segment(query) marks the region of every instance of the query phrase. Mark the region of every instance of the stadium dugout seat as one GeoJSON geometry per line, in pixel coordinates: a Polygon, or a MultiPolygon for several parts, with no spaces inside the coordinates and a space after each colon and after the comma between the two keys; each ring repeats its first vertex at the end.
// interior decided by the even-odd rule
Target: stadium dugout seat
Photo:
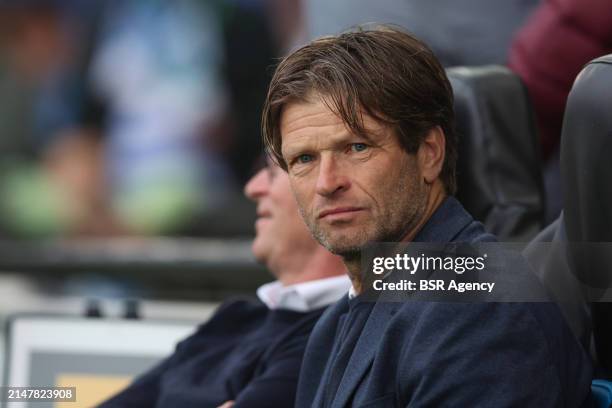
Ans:
{"type": "Polygon", "coordinates": [[[526,90],[518,77],[505,67],[499,66],[461,67],[449,68],[447,72],[454,91],[457,131],[459,139],[458,185],[458,198],[474,217],[484,223],[487,230],[498,236],[501,241],[513,241],[528,242],[543,228],[544,210],[544,196],[537,137],[531,107],[526,90]]]}
{"type": "Polygon", "coordinates": [[[551,288],[570,325],[585,347],[590,348],[597,360],[598,375],[610,378],[612,374],[612,303],[597,301],[612,296],[610,288],[612,281],[612,184],[612,162],[609,157],[612,146],[612,54],[596,59],[587,64],[575,81],[567,101],[561,139],[561,167],[565,208],[559,218],[540,233],[526,248],[524,254],[542,280],[551,288]]]}
{"type": "Polygon", "coordinates": [[[576,79],[569,96],[564,117],[561,146],[561,169],[563,182],[565,206],[563,216],[568,240],[573,243],[570,252],[569,264],[578,279],[590,288],[589,298],[592,302],[591,307],[594,342],[599,365],[608,375],[612,374],[612,303],[597,301],[608,293],[612,282],[612,254],[610,250],[612,238],[612,161],[609,156],[612,151],[612,54],[595,59],[587,64],[576,79]],[[589,243],[577,247],[575,243],[589,243]]]}
{"type": "Polygon", "coordinates": [[[530,242],[524,250],[523,254],[537,276],[543,282],[549,293],[559,306],[568,324],[576,337],[587,350],[591,348],[592,335],[591,312],[583,286],[570,267],[567,255],[569,247],[563,214],[548,226],[530,242]]]}
{"type": "Polygon", "coordinates": [[[592,383],[591,390],[592,398],[594,407],[599,408],[608,408],[612,406],[612,382],[604,380],[594,380],[592,383]]]}

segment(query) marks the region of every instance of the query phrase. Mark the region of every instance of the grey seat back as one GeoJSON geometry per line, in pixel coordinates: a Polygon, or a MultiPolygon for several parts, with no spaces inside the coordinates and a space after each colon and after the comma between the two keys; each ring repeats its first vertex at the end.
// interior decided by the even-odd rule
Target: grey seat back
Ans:
{"type": "MultiPolygon", "coordinates": [[[[590,288],[590,299],[595,301],[598,293],[603,297],[607,291],[609,297],[612,280],[612,254],[609,249],[612,241],[612,161],[610,157],[612,150],[612,54],[595,59],[587,64],[576,79],[569,95],[564,116],[561,144],[561,170],[562,174],[565,206],[563,217],[568,239],[572,244],[572,248],[569,252],[569,265],[579,280],[590,288]]],[[[594,301],[591,305],[594,339],[599,362],[602,367],[612,373],[612,303],[594,301]]]]}
{"type": "Polygon", "coordinates": [[[529,241],[542,229],[544,213],[544,195],[536,130],[527,93],[520,79],[506,68],[501,66],[487,66],[471,68],[463,67],[449,68],[447,72],[454,91],[457,128],[459,139],[458,185],[458,198],[474,217],[484,223],[486,228],[504,241],[529,241]]]}
{"type": "Polygon", "coordinates": [[[570,246],[567,238],[563,212],[559,217],[538,234],[527,246],[523,251],[523,255],[536,275],[547,289],[551,297],[559,306],[568,325],[576,337],[586,349],[590,349],[592,337],[592,326],[590,306],[582,283],[577,277],[569,264],[567,253],[570,246]]]}

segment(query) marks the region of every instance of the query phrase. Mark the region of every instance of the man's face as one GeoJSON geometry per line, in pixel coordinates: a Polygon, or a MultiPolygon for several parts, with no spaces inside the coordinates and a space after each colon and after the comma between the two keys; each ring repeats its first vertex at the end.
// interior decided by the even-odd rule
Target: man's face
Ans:
{"type": "Polygon", "coordinates": [[[274,273],[278,273],[281,268],[293,259],[301,259],[298,255],[305,253],[312,254],[319,245],[314,241],[299,214],[296,202],[292,194],[287,173],[273,164],[268,164],[250,179],[245,188],[245,195],[257,203],[256,237],[252,245],[252,250],[257,260],[265,264],[274,273]]]}
{"type": "Polygon", "coordinates": [[[352,134],[337,115],[332,112],[320,98],[312,98],[310,102],[298,102],[287,105],[281,115],[282,154],[287,164],[290,182],[303,218],[317,240],[332,252],[343,256],[356,255],[368,242],[398,241],[405,237],[422,219],[426,211],[428,188],[421,173],[416,155],[403,151],[393,129],[364,114],[364,124],[368,135],[362,136],[352,134]]]}

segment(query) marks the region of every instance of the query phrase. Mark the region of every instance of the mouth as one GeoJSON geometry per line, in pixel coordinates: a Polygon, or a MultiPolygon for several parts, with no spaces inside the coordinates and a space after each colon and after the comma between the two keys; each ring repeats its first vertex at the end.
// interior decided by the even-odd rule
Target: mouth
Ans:
{"type": "Polygon", "coordinates": [[[265,210],[257,210],[256,215],[256,216],[258,219],[262,219],[271,218],[272,214],[269,211],[265,210]]]}
{"type": "Polygon", "coordinates": [[[335,219],[340,218],[349,217],[356,213],[363,211],[364,209],[360,207],[337,207],[320,212],[317,219],[335,219]]]}
{"type": "Polygon", "coordinates": [[[267,211],[257,211],[256,214],[255,226],[258,228],[263,225],[267,223],[272,217],[271,213],[267,211]]]}

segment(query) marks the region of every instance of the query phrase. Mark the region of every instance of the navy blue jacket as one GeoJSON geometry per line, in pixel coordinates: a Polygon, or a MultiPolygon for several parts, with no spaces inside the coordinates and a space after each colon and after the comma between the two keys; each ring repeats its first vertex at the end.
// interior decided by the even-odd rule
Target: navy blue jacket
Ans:
{"type": "MultiPolygon", "coordinates": [[[[326,311],[315,327],[308,344],[301,372],[296,407],[480,407],[576,407],[582,405],[589,396],[592,373],[591,361],[568,328],[557,306],[551,303],[449,303],[414,301],[401,303],[367,302],[360,296],[350,300],[346,296],[326,311]]],[[[443,203],[416,237],[415,242],[479,242],[493,240],[492,236],[484,232],[482,225],[473,219],[453,197],[443,203]]]]}
{"type": "Polygon", "coordinates": [[[178,345],[175,352],[156,367],[135,380],[130,386],[100,406],[104,408],[150,407],[187,408],[197,408],[216,407],[228,400],[235,400],[235,407],[284,407],[293,405],[301,362],[308,337],[323,309],[305,313],[286,310],[271,310],[261,302],[238,300],[224,303],[210,320],[199,327],[197,331],[178,345]]]}

